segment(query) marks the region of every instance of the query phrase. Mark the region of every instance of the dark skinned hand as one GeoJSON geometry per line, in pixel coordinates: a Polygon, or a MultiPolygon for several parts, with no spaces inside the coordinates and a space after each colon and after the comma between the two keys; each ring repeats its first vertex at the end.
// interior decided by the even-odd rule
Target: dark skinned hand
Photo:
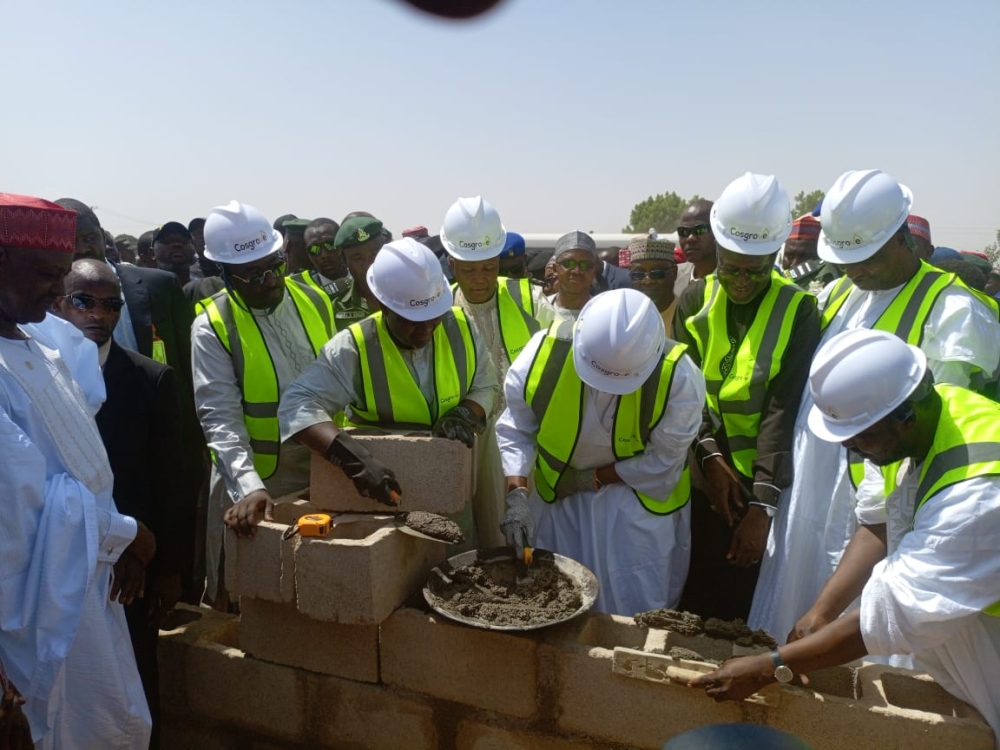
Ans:
{"type": "Polygon", "coordinates": [[[26,701],[13,684],[4,680],[0,702],[0,750],[31,750],[34,746],[31,737],[30,728],[22,707],[26,701]]]}
{"type": "MultiPolygon", "coordinates": [[[[799,640],[819,630],[832,620],[822,613],[811,609],[799,619],[787,637],[786,642],[789,643],[799,640]]],[[[835,615],[832,619],[836,619],[835,615]]]]}
{"type": "Polygon", "coordinates": [[[706,487],[705,491],[712,509],[716,514],[721,516],[728,526],[732,528],[744,509],[744,505],[740,483],[734,472],[726,463],[721,456],[713,456],[706,461],[703,468],[706,481],[706,487]]]}
{"type": "Polygon", "coordinates": [[[721,668],[713,672],[699,677],[688,683],[688,687],[704,689],[707,695],[718,702],[744,699],[774,681],[774,665],[769,655],[765,654],[734,659],[725,662],[721,668]]]}
{"type": "Polygon", "coordinates": [[[119,602],[124,605],[131,604],[135,599],[144,597],[145,577],[145,566],[138,557],[126,550],[121,555],[113,567],[114,574],[110,594],[110,600],[119,602]]]}
{"type": "Polygon", "coordinates": [[[272,498],[266,490],[262,489],[251,493],[227,509],[224,515],[224,523],[235,531],[238,536],[252,538],[260,521],[273,521],[272,513],[274,504],[272,498]]]}
{"type": "Polygon", "coordinates": [[[750,505],[746,514],[739,523],[734,531],[730,547],[726,556],[727,561],[736,566],[748,567],[758,563],[764,553],[771,521],[764,509],[758,506],[750,505]]]}
{"type": "Polygon", "coordinates": [[[126,550],[137,558],[143,566],[149,565],[156,553],[156,542],[155,535],[141,521],[137,521],[138,530],[135,538],[129,545],[126,550]]]}
{"type": "Polygon", "coordinates": [[[181,597],[181,579],[179,574],[173,575],[159,575],[153,578],[148,587],[147,598],[147,608],[150,624],[159,627],[174,608],[181,597]]]}

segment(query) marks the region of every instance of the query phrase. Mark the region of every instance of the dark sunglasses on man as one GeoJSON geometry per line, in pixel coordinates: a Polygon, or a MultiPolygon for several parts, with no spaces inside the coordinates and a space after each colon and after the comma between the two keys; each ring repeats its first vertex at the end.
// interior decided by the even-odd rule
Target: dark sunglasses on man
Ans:
{"type": "Polygon", "coordinates": [[[105,299],[100,299],[84,294],[70,294],[63,297],[69,300],[75,309],[83,311],[88,311],[99,305],[105,310],[111,312],[120,312],[125,303],[121,298],[105,299]]]}
{"type": "Polygon", "coordinates": [[[686,238],[692,235],[701,236],[707,233],[710,228],[708,224],[698,224],[698,225],[687,227],[678,227],[676,231],[679,238],[682,239],[686,238]]]}
{"type": "Polygon", "coordinates": [[[630,278],[634,281],[641,281],[647,278],[654,280],[663,280],[667,277],[668,271],[665,269],[652,269],[649,271],[634,270],[630,272],[630,278]]]}
{"type": "Polygon", "coordinates": [[[310,245],[307,249],[311,255],[319,255],[324,252],[329,253],[338,251],[333,242],[327,242],[325,243],[321,243],[310,245]]]}
{"type": "Polygon", "coordinates": [[[263,285],[272,277],[280,281],[285,275],[287,268],[287,264],[283,258],[279,262],[264,270],[251,275],[247,279],[236,274],[230,272],[229,276],[241,282],[253,285],[263,285]]]}
{"type": "Polygon", "coordinates": [[[582,271],[587,271],[595,266],[595,262],[587,260],[565,259],[556,263],[566,270],[571,270],[578,268],[582,271]]]}

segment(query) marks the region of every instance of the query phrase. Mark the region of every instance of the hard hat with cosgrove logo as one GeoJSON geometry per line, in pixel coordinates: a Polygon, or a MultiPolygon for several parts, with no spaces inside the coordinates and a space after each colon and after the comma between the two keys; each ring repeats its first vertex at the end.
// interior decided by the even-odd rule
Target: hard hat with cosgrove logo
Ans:
{"type": "Polygon", "coordinates": [[[729,184],[712,207],[710,214],[710,222],[714,237],[719,246],[736,253],[753,256],[764,256],[776,253],[790,233],[792,222],[792,205],[788,193],[775,176],[755,174],[748,172],[729,184]]]}
{"type": "Polygon", "coordinates": [[[809,429],[822,440],[840,442],[850,439],[877,423],[908,399],[921,383],[927,370],[927,358],[920,349],[885,331],[860,328],[843,331],[832,338],[815,353],[809,375],[809,390],[814,401],[807,418],[809,429]]]}
{"type": "Polygon", "coordinates": [[[428,321],[441,316],[450,310],[453,302],[453,295],[445,277],[439,261],[430,249],[414,239],[408,237],[385,244],[376,256],[366,275],[369,288],[378,300],[391,310],[407,320],[418,322],[428,321]]]}
{"type": "Polygon", "coordinates": [[[204,227],[205,249],[204,254],[206,258],[217,263],[236,265],[251,263],[281,250],[283,243],[283,238],[272,226],[270,222],[255,208],[234,200],[226,205],[213,208],[207,216],[204,227]]]}
{"type": "Polygon", "coordinates": [[[495,208],[480,196],[468,198],[459,198],[447,211],[440,234],[441,242],[448,254],[458,260],[469,261],[489,260],[503,253],[506,240],[506,231],[495,208]]]}
{"type": "Polygon", "coordinates": [[[906,223],[913,203],[912,192],[883,171],[873,170],[848,171],[840,176],[826,194],[821,209],[821,230],[817,251],[820,258],[826,262],[847,265],[868,260],[906,223]]]}

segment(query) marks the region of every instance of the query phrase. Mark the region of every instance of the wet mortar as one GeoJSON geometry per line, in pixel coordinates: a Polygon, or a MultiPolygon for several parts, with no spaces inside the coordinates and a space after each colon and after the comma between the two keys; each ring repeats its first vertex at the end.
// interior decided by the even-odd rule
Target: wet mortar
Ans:
{"type": "Polygon", "coordinates": [[[557,622],[572,616],[582,605],[581,594],[572,578],[555,567],[551,561],[537,560],[519,579],[519,563],[513,560],[478,562],[457,568],[450,574],[451,582],[437,585],[431,595],[433,605],[452,614],[490,624],[504,626],[533,626],[557,622]]]}
{"type": "Polygon", "coordinates": [[[737,645],[745,647],[762,646],[773,649],[777,647],[777,642],[771,635],[762,630],[753,631],[740,619],[726,621],[715,618],[704,620],[696,614],[666,609],[661,609],[637,614],[633,617],[636,624],[642,627],[663,629],[687,636],[705,636],[711,638],[733,641],[737,645]]]}
{"type": "Polygon", "coordinates": [[[414,530],[449,543],[460,543],[464,541],[464,535],[457,523],[444,516],[424,511],[410,511],[405,518],[405,525],[414,530]]]}

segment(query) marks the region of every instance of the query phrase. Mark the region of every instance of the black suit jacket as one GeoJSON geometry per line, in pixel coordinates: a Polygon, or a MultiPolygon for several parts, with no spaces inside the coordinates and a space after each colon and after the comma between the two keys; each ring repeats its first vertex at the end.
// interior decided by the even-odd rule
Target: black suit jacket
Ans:
{"type": "Polygon", "coordinates": [[[182,422],[174,370],[138,353],[127,350],[112,342],[103,373],[108,397],[95,418],[109,458],[114,477],[113,496],[119,512],[136,518],[148,526],[157,539],[156,572],[163,575],[180,574],[194,534],[194,512],[198,498],[185,476],[190,470],[190,460],[181,441],[182,422]]]}

